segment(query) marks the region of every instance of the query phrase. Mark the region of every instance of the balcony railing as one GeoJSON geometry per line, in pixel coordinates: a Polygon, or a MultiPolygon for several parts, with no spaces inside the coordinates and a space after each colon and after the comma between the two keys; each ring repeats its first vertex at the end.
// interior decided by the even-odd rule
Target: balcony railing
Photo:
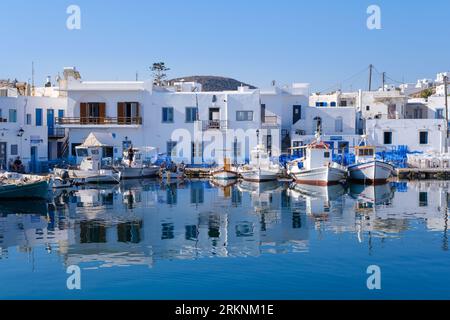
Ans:
{"type": "Polygon", "coordinates": [[[228,127],[228,121],[224,120],[199,120],[198,122],[202,131],[213,130],[226,130],[228,127]]]}
{"type": "Polygon", "coordinates": [[[49,127],[48,130],[48,137],[51,139],[61,139],[65,137],[65,129],[63,128],[55,128],[49,127]]]}
{"type": "Polygon", "coordinates": [[[279,124],[279,120],[278,116],[266,116],[262,118],[262,125],[265,126],[278,126],[279,124]]]}
{"type": "Polygon", "coordinates": [[[142,125],[142,117],[63,117],[61,118],[56,118],[56,124],[61,125],[142,125]]]}

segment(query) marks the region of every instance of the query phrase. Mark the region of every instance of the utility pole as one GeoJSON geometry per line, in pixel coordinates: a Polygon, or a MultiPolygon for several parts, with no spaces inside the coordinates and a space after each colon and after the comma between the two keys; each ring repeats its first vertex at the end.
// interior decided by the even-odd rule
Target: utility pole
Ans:
{"type": "Polygon", "coordinates": [[[371,63],[369,66],[369,91],[371,91],[372,85],[372,72],[373,66],[371,63]]]}
{"type": "Polygon", "coordinates": [[[444,76],[444,86],[445,104],[445,112],[446,118],[445,116],[446,122],[446,126],[445,124],[446,131],[446,133],[445,138],[446,136],[445,143],[445,153],[448,153],[448,146],[449,132],[449,128],[448,124],[449,120],[448,107],[448,76],[444,76]]]}
{"type": "Polygon", "coordinates": [[[385,91],[385,78],[386,72],[383,72],[382,75],[382,90],[385,91]]]}

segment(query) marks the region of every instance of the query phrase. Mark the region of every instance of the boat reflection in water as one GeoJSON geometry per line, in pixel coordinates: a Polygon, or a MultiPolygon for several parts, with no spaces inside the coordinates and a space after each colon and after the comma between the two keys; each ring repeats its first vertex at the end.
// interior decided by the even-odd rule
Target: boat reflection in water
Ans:
{"type": "Polygon", "coordinates": [[[409,221],[421,219],[430,231],[447,232],[446,212],[449,194],[448,182],[432,182],[404,183],[369,186],[350,184],[347,191],[342,185],[326,186],[288,185],[274,181],[265,183],[231,182],[218,186],[216,182],[202,180],[180,183],[162,183],[157,180],[138,181],[125,181],[119,185],[110,187],[84,187],[60,191],[49,205],[44,202],[0,203],[0,257],[13,247],[19,247],[25,252],[42,247],[61,255],[66,265],[94,263],[96,268],[113,266],[154,265],[158,260],[195,259],[210,257],[255,257],[270,253],[308,252],[311,234],[316,232],[349,233],[356,241],[365,242],[365,234],[378,237],[401,233],[410,229],[409,221]]]}

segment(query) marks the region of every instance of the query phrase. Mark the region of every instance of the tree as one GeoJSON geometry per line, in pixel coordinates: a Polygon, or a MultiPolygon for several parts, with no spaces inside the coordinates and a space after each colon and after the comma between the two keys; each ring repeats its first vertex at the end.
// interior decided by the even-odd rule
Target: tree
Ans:
{"type": "Polygon", "coordinates": [[[166,67],[164,62],[156,62],[158,63],[153,63],[152,67],[149,68],[152,72],[154,79],[154,83],[155,85],[160,86],[164,85],[164,82],[168,75],[165,73],[171,69],[166,67]]]}
{"type": "Polygon", "coordinates": [[[420,97],[426,99],[432,95],[433,94],[433,90],[430,88],[424,90],[420,93],[420,97]]]}

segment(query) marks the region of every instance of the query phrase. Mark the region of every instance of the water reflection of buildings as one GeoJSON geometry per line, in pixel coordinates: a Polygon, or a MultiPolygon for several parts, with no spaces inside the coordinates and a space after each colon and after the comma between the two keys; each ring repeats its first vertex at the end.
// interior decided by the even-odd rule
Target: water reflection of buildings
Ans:
{"type": "Polygon", "coordinates": [[[0,207],[0,247],[3,255],[9,247],[18,246],[26,251],[36,246],[57,250],[64,258],[66,264],[91,263],[95,266],[140,265],[152,265],[155,261],[165,259],[194,259],[204,257],[258,256],[263,253],[279,253],[308,250],[310,232],[356,233],[361,242],[366,234],[381,236],[402,232],[409,229],[411,220],[423,219],[430,231],[444,231],[446,240],[448,183],[424,182],[379,186],[366,186],[350,185],[347,191],[342,186],[324,187],[298,186],[289,188],[282,184],[241,184],[218,187],[206,181],[190,182],[182,185],[172,184],[168,185],[150,181],[146,183],[138,182],[124,184],[114,188],[80,189],[61,193],[49,207],[44,204],[44,212],[22,212],[17,208],[0,207]]]}
{"type": "Polygon", "coordinates": [[[264,252],[278,253],[295,250],[306,250],[308,234],[299,212],[292,213],[289,206],[289,199],[284,189],[278,184],[261,190],[258,186],[246,186],[242,189],[235,186],[216,187],[205,181],[195,181],[182,186],[174,184],[151,185],[147,190],[133,186],[107,190],[77,190],[68,202],[69,215],[77,221],[75,228],[75,241],[71,245],[67,254],[67,263],[105,261],[109,267],[115,258],[117,264],[125,265],[139,263],[152,264],[153,260],[166,259],[192,259],[203,257],[257,256],[264,252]]]}

